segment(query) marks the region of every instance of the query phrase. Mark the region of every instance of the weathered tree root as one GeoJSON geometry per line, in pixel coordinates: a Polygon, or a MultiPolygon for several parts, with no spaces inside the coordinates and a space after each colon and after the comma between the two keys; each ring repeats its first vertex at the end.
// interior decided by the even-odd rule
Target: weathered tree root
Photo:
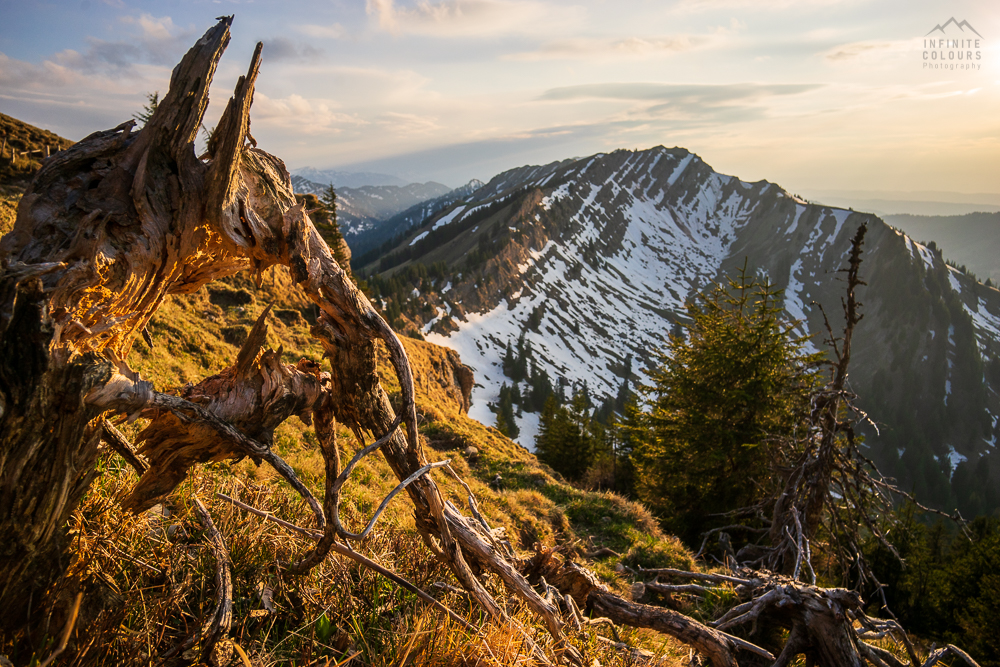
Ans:
{"type": "MultiPolygon", "coordinates": [[[[262,52],[259,44],[245,77],[241,77],[201,160],[192,152],[216,64],[229,39],[230,18],[225,18],[203,36],[174,70],[169,90],[144,128],[133,133],[133,122],[93,135],[47,161],[22,200],[14,230],[3,241],[0,289],[0,345],[8,362],[0,369],[0,457],[2,498],[25,497],[11,506],[0,500],[0,543],[11,545],[0,567],[0,607],[24,611],[15,601],[25,593],[9,586],[27,568],[39,573],[37,588],[44,588],[58,575],[57,558],[37,558],[43,547],[59,552],[64,546],[56,537],[91,479],[101,430],[88,424],[106,410],[153,417],[140,441],[151,466],[128,502],[133,509],[144,509],[176,485],[189,465],[202,460],[244,455],[273,464],[311,505],[322,528],[326,514],[293,472],[268,448],[270,424],[254,428],[257,416],[278,423],[291,414],[328,410],[359,434],[389,435],[397,419],[377,379],[374,350],[377,340],[385,344],[401,386],[403,434],[393,433],[381,450],[401,481],[414,478],[406,487],[425,541],[492,617],[506,620],[506,614],[474,575],[463,553],[470,551],[481,569],[494,570],[541,616],[563,649],[562,619],[489,544],[474,524],[466,527],[458,513],[448,509],[432,479],[420,472],[428,466],[417,440],[413,377],[406,354],[396,335],[338,265],[294,195],[282,161],[258,149],[249,133],[249,112],[262,52]],[[124,364],[130,347],[168,294],[193,292],[212,280],[248,268],[256,274],[280,263],[322,311],[315,331],[333,360],[329,380],[313,368],[283,366],[274,355],[242,354],[233,368],[190,389],[181,397],[157,393],[124,364]],[[75,456],[68,467],[65,457],[54,457],[58,479],[26,490],[19,473],[35,453],[61,449],[75,456]],[[29,424],[60,424],[47,441],[40,441],[29,424]],[[35,366],[11,367],[10,359],[35,360],[35,366]],[[281,386],[272,402],[269,381],[281,386]],[[27,513],[45,507],[45,519],[27,513]],[[40,526],[26,534],[22,526],[40,526]]],[[[0,623],[15,627],[27,614],[0,612],[0,623]]]]}
{"type": "Polygon", "coordinates": [[[673,637],[689,645],[706,657],[715,667],[737,667],[735,654],[738,649],[747,650],[772,660],[774,656],[765,650],[750,643],[704,625],[682,614],[663,608],[627,601],[611,592],[599,582],[594,574],[575,563],[563,560],[550,549],[540,548],[533,557],[522,565],[522,569],[533,582],[542,578],[561,592],[571,597],[580,609],[591,610],[598,615],[619,624],[653,629],[673,637]]]}

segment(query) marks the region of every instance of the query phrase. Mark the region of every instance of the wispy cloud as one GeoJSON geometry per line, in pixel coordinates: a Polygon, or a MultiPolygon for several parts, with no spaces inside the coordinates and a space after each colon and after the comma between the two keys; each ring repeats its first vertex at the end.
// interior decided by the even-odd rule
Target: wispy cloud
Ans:
{"type": "Polygon", "coordinates": [[[296,129],[304,134],[336,134],[350,128],[366,125],[368,121],[363,120],[354,115],[338,111],[335,104],[325,100],[310,100],[296,94],[283,98],[271,98],[258,90],[255,95],[252,117],[254,121],[258,121],[265,125],[296,129]]]}
{"type": "Polygon", "coordinates": [[[408,135],[412,134],[429,133],[442,129],[435,118],[410,113],[388,112],[379,116],[379,123],[385,128],[396,133],[408,135]]]}
{"type": "Polygon", "coordinates": [[[66,86],[73,83],[76,77],[74,73],[66,67],[51,61],[44,61],[41,65],[11,58],[0,52],[0,86],[9,89],[36,89],[66,86]]]}
{"type": "Polygon", "coordinates": [[[606,37],[582,37],[551,40],[534,49],[511,54],[505,59],[531,61],[557,59],[588,60],[639,59],[720,47],[730,42],[733,36],[746,27],[734,18],[728,24],[703,33],[685,33],[654,35],[633,35],[606,37]]]}
{"type": "Polygon", "coordinates": [[[703,105],[707,106],[740,101],[745,102],[778,95],[794,95],[817,89],[821,84],[721,84],[717,85],[645,83],[603,83],[553,88],[544,92],[538,99],[546,101],[579,101],[599,99],[634,101],[660,101],[703,105]]]}
{"type": "Polygon", "coordinates": [[[309,44],[302,44],[301,42],[284,37],[263,40],[263,56],[270,61],[314,61],[323,57],[324,51],[309,44]]]}
{"type": "Polygon", "coordinates": [[[843,63],[860,60],[869,60],[876,57],[895,56],[906,54],[911,54],[914,50],[914,45],[912,41],[898,40],[894,41],[862,41],[838,45],[822,53],[824,60],[835,63],[843,63]]]}
{"type": "Polygon", "coordinates": [[[340,23],[334,23],[329,25],[309,24],[296,25],[296,29],[300,32],[311,37],[323,39],[338,39],[342,37],[347,33],[345,29],[340,23]]]}
{"type": "Polygon", "coordinates": [[[122,40],[109,41],[91,37],[87,37],[88,48],[84,52],[68,49],[54,55],[51,60],[58,65],[80,72],[91,74],[101,74],[112,77],[133,77],[137,75],[136,65],[149,64],[161,66],[172,66],[186,50],[195,36],[195,31],[190,29],[179,29],[169,17],[156,17],[144,14],[138,17],[128,16],[119,19],[122,24],[131,28],[133,34],[122,40]]]}
{"type": "Polygon", "coordinates": [[[790,8],[817,7],[836,5],[850,5],[861,4],[867,0],[681,0],[673,9],[678,12],[696,12],[729,9],[751,9],[756,11],[777,10],[790,8]]]}
{"type": "Polygon", "coordinates": [[[531,0],[440,0],[436,2],[421,0],[411,7],[398,7],[394,0],[365,0],[368,14],[376,19],[379,28],[394,34],[414,34],[438,37],[470,37],[509,34],[537,34],[572,18],[575,10],[556,10],[539,2],[531,0]]]}
{"type": "Polygon", "coordinates": [[[528,61],[558,59],[579,59],[638,58],[690,51],[707,46],[711,41],[710,37],[702,35],[676,35],[678,36],[572,39],[549,42],[534,50],[521,52],[509,55],[507,59],[528,61]]]}

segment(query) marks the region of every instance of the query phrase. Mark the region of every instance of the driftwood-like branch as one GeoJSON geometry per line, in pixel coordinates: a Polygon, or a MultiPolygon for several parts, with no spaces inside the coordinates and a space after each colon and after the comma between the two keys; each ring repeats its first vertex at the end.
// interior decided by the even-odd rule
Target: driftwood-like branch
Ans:
{"type": "Polygon", "coordinates": [[[208,541],[216,562],[216,604],[210,619],[197,632],[164,653],[160,658],[165,660],[192,647],[200,641],[203,661],[207,663],[213,649],[218,641],[228,635],[232,624],[232,565],[224,539],[215,526],[205,505],[196,496],[193,500],[194,507],[205,530],[208,541]]]}
{"type": "Polygon", "coordinates": [[[700,623],[682,614],[666,609],[627,601],[614,594],[601,584],[592,573],[574,563],[561,560],[553,551],[542,548],[525,565],[524,570],[532,580],[542,577],[559,591],[572,597],[579,608],[591,610],[600,616],[620,624],[653,629],[676,638],[694,648],[708,659],[715,667],[736,667],[738,663],[734,655],[738,648],[753,646],[753,652],[768,656],[773,660],[773,656],[762,648],[740,641],[741,647],[732,637],[700,623]]]}
{"type": "MultiPolygon", "coordinates": [[[[258,461],[267,461],[308,502],[321,527],[326,523],[320,504],[290,466],[269,447],[248,436],[231,423],[219,417],[216,412],[186,399],[153,391],[149,383],[117,375],[104,386],[89,393],[85,400],[92,405],[129,414],[149,414],[154,420],[140,435],[140,439],[155,442],[157,446],[148,444],[139,451],[149,456],[152,464],[124,504],[135,511],[142,511],[153,505],[183,480],[189,466],[195,461],[219,460],[223,458],[249,456],[258,461]]],[[[228,379],[225,373],[211,378],[187,390],[186,395],[200,399],[199,388],[218,379],[223,382],[228,379]]]]}
{"type": "Polygon", "coordinates": [[[944,647],[933,652],[932,653],[922,667],[932,667],[947,656],[950,653],[964,661],[970,667],[980,667],[974,659],[961,649],[951,644],[949,644],[944,647]]]}
{"type": "Polygon", "coordinates": [[[102,420],[101,427],[103,430],[102,439],[133,468],[140,477],[145,473],[148,468],[148,464],[138,457],[131,444],[125,436],[116,427],[106,420],[102,420]]]}

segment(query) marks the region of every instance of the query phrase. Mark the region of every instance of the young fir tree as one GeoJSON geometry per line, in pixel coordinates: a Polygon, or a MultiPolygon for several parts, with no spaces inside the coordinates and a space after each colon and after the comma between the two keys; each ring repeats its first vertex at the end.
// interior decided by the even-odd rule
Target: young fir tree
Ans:
{"type": "Polygon", "coordinates": [[[142,111],[133,114],[133,118],[141,124],[141,126],[145,126],[152,117],[160,103],[158,90],[152,93],[147,93],[147,103],[143,105],[142,111]]]}
{"type": "Polygon", "coordinates": [[[747,275],[745,268],[724,287],[719,285],[686,307],[690,322],[685,337],[671,335],[667,347],[658,353],[659,366],[650,373],[651,384],[640,388],[644,411],[632,414],[631,444],[637,495],[659,515],[667,528],[692,544],[704,530],[727,523],[723,513],[750,506],[765,496],[770,467],[768,439],[789,434],[808,410],[808,394],[818,380],[814,369],[819,356],[803,353],[804,339],[792,333],[793,325],[782,319],[779,292],[747,275]]]}
{"type": "Polygon", "coordinates": [[[576,391],[569,406],[561,404],[556,394],[550,394],[546,400],[540,419],[539,434],[536,440],[536,454],[541,461],[547,464],[570,480],[580,480],[594,461],[596,455],[603,451],[598,445],[604,443],[602,426],[593,422],[590,413],[590,400],[585,391],[576,391]]]}
{"type": "Polygon", "coordinates": [[[351,254],[342,234],[337,219],[337,196],[334,188],[331,184],[318,198],[315,194],[296,195],[297,200],[301,202],[310,213],[310,217],[317,230],[330,248],[337,263],[351,276],[350,264],[351,254]]]}
{"type": "Polygon", "coordinates": [[[516,422],[514,408],[515,398],[519,398],[519,393],[516,385],[512,388],[508,387],[505,382],[501,387],[497,409],[497,429],[509,438],[516,438],[519,434],[519,429],[516,422]]]}

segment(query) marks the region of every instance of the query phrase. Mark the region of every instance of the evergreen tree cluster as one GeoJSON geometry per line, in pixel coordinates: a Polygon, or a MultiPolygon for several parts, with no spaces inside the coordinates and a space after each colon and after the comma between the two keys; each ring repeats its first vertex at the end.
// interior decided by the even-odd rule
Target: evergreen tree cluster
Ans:
{"type": "Polygon", "coordinates": [[[393,328],[403,329],[403,314],[413,319],[420,315],[429,315],[433,313],[433,307],[425,300],[413,298],[414,289],[423,292],[437,287],[450,276],[446,263],[442,261],[428,265],[417,263],[410,264],[389,276],[374,274],[366,280],[366,295],[377,305],[385,304],[383,308],[386,319],[393,328]]]}
{"type": "MultiPolygon", "coordinates": [[[[970,524],[967,531],[954,530],[954,526],[939,522],[930,524],[914,513],[911,506],[903,509],[893,542],[905,564],[875,539],[871,540],[865,555],[877,573],[889,608],[907,630],[925,640],[939,643],[955,643],[971,653],[983,667],[1000,667],[1000,636],[996,631],[996,623],[1000,616],[1000,517],[979,517],[970,524]]],[[[864,598],[881,602],[881,592],[872,590],[864,598]]]]}
{"type": "Polygon", "coordinates": [[[782,319],[780,294],[767,283],[747,275],[744,267],[737,279],[716,287],[685,306],[689,321],[685,336],[671,335],[667,347],[657,353],[658,365],[649,375],[651,383],[639,389],[643,401],[629,412],[627,423],[637,496],[653,509],[667,528],[692,545],[705,530],[727,523],[724,513],[753,505],[766,495],[773,460],[768,443],[776,438],[790,438],[808,410],[810,393],[817,384],[816,366],[820,358],[803,352],[804,339],[794,335],[791,324],[782,319]]]}
{"type": "Polygon", "coordinates": [[[523,332],[517,341],[515,349],[508,341],[503,362],[504,374],[511,379],[515,387],[519,383],[526,382],[527,386],[523,396],[518,392],[516,403],[519,408],[527,412],[537,413],[542,410],[548,397],[553,394],[554,390],[551,379],[545,369],[539,369],[533,357],[530,341],[526,341],[523,332]]]}
{"type": "Polygon", "coordinates": [[[513,438],[518,434],[515,416],[523,412],[540,413],[539,433],[534,445],[538,458],[569,479],[593,487],[628,491],[623,482],[626,478],[616,473],[628,470],[628,463],[619,461],[619,449],[616,444],[620,436],[618,421],[632,395],[628,385],[632,367],[631,355],[623,363],[624,380],[616,396],[606,398],[599,406],[595,406],[586,383],[572,389],[571,396],[567,397],[567,386],[564,378],[558,378],[554,386],[546,370],[539,368],[533,356],[531,345],[522,332],[515,345],[508,343],[503,360],[504,373],[512,382],[510,387],[504,382],[496,408],[498,429],[513,438]]]}

